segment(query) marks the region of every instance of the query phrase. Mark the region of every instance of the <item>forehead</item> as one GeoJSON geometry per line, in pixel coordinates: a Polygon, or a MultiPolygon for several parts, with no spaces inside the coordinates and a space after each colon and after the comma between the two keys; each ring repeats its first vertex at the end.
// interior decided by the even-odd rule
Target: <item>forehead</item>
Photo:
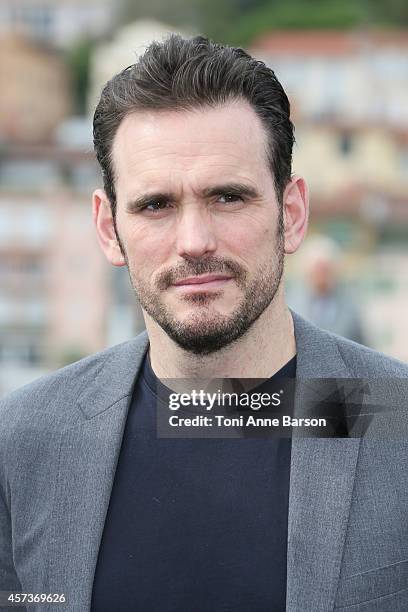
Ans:
{"type": "Polygon", "coordinates": [[[244,100],[229,102],[213,108],[208,107],[184,111],[146,111],[129,114],[121,123],[114,138],[112,155],[117,185],[121,190],[131,182],[138,181],[144,187],[166,176],[171,179],[178,178],[192,178],[205,181],[217,174],[220,179],[226,174],[237,175],[255,182],[270,172],[267,162],[267,139],[265,129],[252,107],[244,100]]]}

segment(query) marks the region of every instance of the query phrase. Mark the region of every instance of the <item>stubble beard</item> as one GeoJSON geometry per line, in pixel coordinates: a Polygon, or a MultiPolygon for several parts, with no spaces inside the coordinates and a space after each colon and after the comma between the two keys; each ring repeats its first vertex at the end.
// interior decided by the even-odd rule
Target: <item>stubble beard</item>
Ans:
{"type": "Polygon", "coordinates": [[[209,355],[224,348],[243,337],[255,322],[273,301],[281,283],[284,269],[284,247],[283,230],[280,222],[277,234],[276,246],[268,262],[259,268],[255,277],[249,282],[247,271],[233,260],[214,257],[199,260],[191,259],[177,267],[160,274],[154,281],[156,289],[152,289],[148,283],[137,277],[130,265],[123,245],[119,242],[127,264],[131,283],[142,307],[148,314],[179,347],[198,356],[209,355]],[[179,320],[162,301],[161,295],[174,281],[184,277],[207,273],[230,273],[234,278],[229,282],[236,282],[243,292],[243,297],[231,314],[224,315],[216,311],[216,301],[222,292],[204,292],[183,295],[183,300],[198,308],[183,320],[179,320]]]}

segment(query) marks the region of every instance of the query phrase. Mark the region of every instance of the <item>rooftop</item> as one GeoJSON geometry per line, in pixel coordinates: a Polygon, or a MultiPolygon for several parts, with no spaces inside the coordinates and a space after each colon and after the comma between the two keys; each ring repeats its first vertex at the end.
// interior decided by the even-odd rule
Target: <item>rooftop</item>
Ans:
{"type": "Polygon", "coordinates": [[[295,31],[277,31],[262,35],[255,39],[251,47],[253,51],[284,55],[323,55],[333,57],[339,56],[352,55],[367,47],[398,49],[408,52],[408,30],[388,30],[354,31],[319,30],[295,31]]]}

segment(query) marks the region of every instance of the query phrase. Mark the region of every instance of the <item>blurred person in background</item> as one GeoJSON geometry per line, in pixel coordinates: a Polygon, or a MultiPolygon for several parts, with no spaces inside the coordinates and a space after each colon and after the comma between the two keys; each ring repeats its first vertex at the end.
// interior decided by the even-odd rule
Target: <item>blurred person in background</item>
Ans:
{"type": "Polygon", "coordinates": [[[360,308],[354,296],[347,288],[341,277],[341,268],[343,253],[335,241],[325,236],[315,236],[307,241],[301,253],[304,274],[303,279],[299,287],[295,287],[288,300],[292,307],[304,317],[320,327],[361,344],[367,344],[360,308]]]}

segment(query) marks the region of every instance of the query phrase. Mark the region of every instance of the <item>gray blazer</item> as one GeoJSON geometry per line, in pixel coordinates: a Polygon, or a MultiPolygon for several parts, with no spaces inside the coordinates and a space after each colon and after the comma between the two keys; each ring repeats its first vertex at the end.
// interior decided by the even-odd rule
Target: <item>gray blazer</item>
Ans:
{"type": "MultiPolygon", "coordinates": [[[[0,589],[29,593],[65,593],[66,604],[27,606],[27,610],[80,612],[89,610],[96,562],[133,384],[148,346],[148,338],[145,332],[137,338],[87,358],[43,378],[9,395],[0,405],[0,589]]],[[[288,530],[287,581],[287,612],[326,612],[337,610],[356,612],[406,612],[408,608],[408,443],[406,439],[391,440],[365,438],[294,439],[292,450],[288,530]]],[[[397,361],[315,327],[293,313],[297,350],[297,376],[299,380],[313,378],[383,378],[386,399],[408,375],[408,367],[397,361]]],[[[304,398],[297,397],[296,404],[300,409],[304,398]]],[[[306,386],[313,394],[313,382],[306,386]]]]}

